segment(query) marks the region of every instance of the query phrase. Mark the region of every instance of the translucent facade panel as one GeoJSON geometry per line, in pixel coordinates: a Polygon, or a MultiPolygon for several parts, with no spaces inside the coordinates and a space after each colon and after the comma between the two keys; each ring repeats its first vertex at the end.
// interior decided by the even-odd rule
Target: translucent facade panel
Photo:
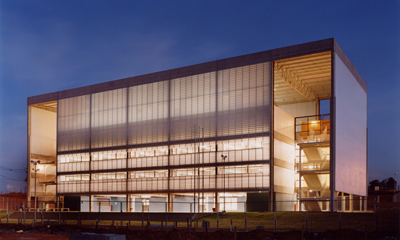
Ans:
{"type": "Polygon", "coordinates": [[[168,97],[169,81],[160,82],[130,87],[129,90],[129,145],[138,144],[163,142],[168,141],[168,97]]]}
{"type": "Polygon", "coordinates": [[[67,172],[84,171],[88,171],[89,169],[89,162],[90,156],[87,154],[68,154],[64,155],[58,155],[57,158],[57,171],[60,172],[67,172]]]}
{"type": "Polygon", "coordinates": [[[94,161],[91,161],[91,170],[97,170],[118,169],[122,169],[126,168],[126,159],[115,159],[113,160],[94,161]]]}
{"type": "Polygon", "coordinates": [[[110,179],[106,180],[91,180],[90,185],[90,191],[93,192],[125,192],[126,190],[126,179],[110,179]]]}
{"type": "Polygon", "coordinates": [[[130,178],[147,178],[164,177],[168,177],[168,170],[149,170],[145,171],[134,171],[130,173],[130,178]]]}
{"type": "Polygon", "coordinates": [[[85,149],[89,149],[90,139],[90,95],[85,95],[83,96],[75,97],[66,99],[62,99],[58,101],[57,110],[58,110],[57,117],[57,147],[58,151],[68,151],[85,149]]]}
{"type": "Polygon", "coordinates": [[[200,130],[202,133],[204,128],[204,137],[206,138],[215,136],[216,127],[215,123],[216,119],[216,76],[215,72],[202,74],[171,80],[171,111],[170,140],[174,141],[179,140],[186,140],[203,137],[199,133],[199,129],[196,130],[196,137],[195,134],[195,126],[202,128],[200,130]]]}
{"type": "Polygon", "coordinates": [[[205,153],[189,154],[171,155],[170,158],[170,165],[174,165],[175,166],[192,164],[197,163],[195,164],[210,163],[214,163],[215,161],[216,156],[216,152],[207,152],[205,153]]]}
{"type": "Polygon", "coordinates": [[[120,150],[116,151],[112,151],[96,152],[92,153],[92,160],[90,163],[91,167],[91,170],[105,170],[122,169],[126,168],[127,157],[127,153],[126,150],[120,150]]]}
{"type": "Polygon", "coordinates": [[[201,175],[199,176],[208,175],[215,175],[215,167],[207,167],[205,168],[190,168],[172,169],[171,172],[171,176],[188,176],[197,175],[195,176],[201,175]]]}
{"type": "Polygon", "coordinates": [[[99,148],[121,146],[126,145],[127,131],[126,125],[127,119],[127,90],[126,88],[120,89],[109,91],[92,94],[91,127],[91,148],[99,148]]]}
{"type": "Polygon", "coordinates": [[[215,182],[216,176],[214,175],[204,175],[204,186],[203,183],[203,176],[196,176],[196,179],[195,178],[194,176],[184,176],[170,177],[170,190],[187,191],[193,191],[194,189],[195,183],[194,181],[196,180],[196,189],[201,189],[210,190],[215,189],[215,182]]]}
{"type": "Polygon", "coordinates": [[[92,174],[91,180],[97,180],[114,179],[126,179],[127,177],[127,173],[125,172],[109,172],[105,173],[98,173],[92,174]]]}
{"type": "Polygon", "coordinates": [[[256,165],[248,165],[228,166],[224,166],[218,167],[218,175],[228,174],[247,173],[262,173],[266,175],[269,175],[269,168],[267,164],[258,164],[256,165]]]}
{"type": "Polygon", "coordinates": [[[168,156],[160,156],[158,157],[148,157],[136,158],[132,158],[128,159],[128,167],[131,168],[137,168],[150,167],[163,166],[167,166],[168,164],[168,156]]]}
{"type": "Polygon", "coordinates": [[[192,169],[183,167],[184,165],[217,163],[263,161],[262,168],[268,167],[270,138],[269,140],[271,97],[271,63],[262,63],[253,65],[212,72],[114,90],[73,98],[60,100],[58,120],[59,125],[58,172],[83,171],[114,171],[103,173],[93,173],[86,185],[69,185],[64,181],[62,191],[69,191],[101,193],[106,192],[137,192],[173,190],[186,191],[193,191],[194,187],[212,190],[220,186],[221,175],[231,178],[230,189],[265,190],[269,187],[269,174],[266,170],[260,171],[256,168],[230,168],[218,170],[214,167],[192,169]],[[156,166],[160,170],[132,171],[126,172],[128,168],[147,168],[156,166]],[[87,149],[87,153],[68,156],[63,152],[87,149]],[[183,168],[167,170],[168,166],[183,168]],[[172,174],[168,183],[168,171],[172,174]],[[220,155],[228,156],[224,161],[220,155]]]}
{"type": "Polygon", "coordinates": [[[237,173],[239,174],[233,174],[217,175],[217,189],[236,190],[244,190],[255,189],[264,191],[269,189],[269,174],[259,173],[241,173],[243,174],[237,173]]]}
{"type": "Polygon", "coordinates": [[[129,149],[128,152],[129,152],[128,167],[131,168],[154,167],[163,166],[167,166],[168,164],[168,146],[157,146],[159,147],[139,148],[129,149]]]}
{"type": "Polygon", "coordinates": [[[89,192],[89,181],[88,174],[76,174],[72,175],[62,175],[57,177],[57,193],[82,193],[89,192]]]}
{"type": "Polygon", "coordinates": [[[258,138],[249,138],[229,140],[219,141],[218,144],[218,149],[222,153],[217,156],[217,162],[237,162],[256,161],[269,160],[270,148],[270,144],[269,137],[260,137],[258,138]],[[220,157],[220,155],[228,156],[225,160],[220,157]]]}
{"type": "Polygon", "coordinates": [[[152,191],[167,191],[168,189],[168,177],[157,177],[155,178],[134,178],[128,179],[128,191],[133,192],[137,191],[141,192],[152,191]]]}
{"type": "Polygon", "coordinates": [[[218,132],[218,137],[231,136],[238,136],[245,135],[248,137],[253,137],[257,134],[268,133],[270,130],[271,90],[271,63],[262,63],[260,64],[246,66],[224,70],[218,72],[218,114],[217,118],[218,132]]]}

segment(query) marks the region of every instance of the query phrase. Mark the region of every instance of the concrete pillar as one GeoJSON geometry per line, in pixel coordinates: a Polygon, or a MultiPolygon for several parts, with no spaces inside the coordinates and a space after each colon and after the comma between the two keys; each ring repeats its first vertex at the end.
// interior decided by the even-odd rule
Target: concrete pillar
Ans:
{"type": "Polygon", "coordinates": [[[364,211],[367,211],[367,197],[365,197],[364,200],[364,211]]]}
{"type": "Polygon", "coordinates": [[[93,212],[93,205],[94,207],[93,203],[94,205],[93,201],[94,199],[92,195],[89,195],[89,212],[93,212]]]}
{"type": "Polygon", "coordinates": [[[167,211],[169,212],[173,212],[173,197],[174,195],[169,193],[167,199],[168,204],[167,205],[167,209],[168,207],[167,211]]]}
{"type": "Polygon", "coordinates": [[[126,207],[126,212],[130,212],[130,194],[126,194],[126,199],[125,203],[126,207]]]}
{"type": "Polygon", "coordinates": [[[352,194],[350,194],[349,197],[349,211],[352,212],[353,212],[353,199],[354,195],[352,194]]]}
{"type": "Polygon", "coordinates": [[[346,196],[345,198],[344,193],[341,193],[341,198],[342,196],[341,203],[341,208],[343,213],[346,209],[345,208],[346,204],[345,206],[345,202],[346,196]]]}

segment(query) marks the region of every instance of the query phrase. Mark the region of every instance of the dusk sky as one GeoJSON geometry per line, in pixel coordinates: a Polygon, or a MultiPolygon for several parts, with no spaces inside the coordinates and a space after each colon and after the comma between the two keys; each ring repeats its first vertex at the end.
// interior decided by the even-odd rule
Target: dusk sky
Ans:
{"type": "Polygon", "coordinates": [[[25,171],[10,171],[5,169],[23,169],[27,167],[27,98],[32,96],[190,65],[334,37],[368,85],[369,169],[369,180],[377,179],[381,181],[399,172],[396,180],[400,181],[400,1],[206,1],[137,1],[119,0],[107,1],[93,0],[65,1],[43,0],[0,0],[0,192],[25,190],[26,184],[19,179],[26,179],[25,171]]]}

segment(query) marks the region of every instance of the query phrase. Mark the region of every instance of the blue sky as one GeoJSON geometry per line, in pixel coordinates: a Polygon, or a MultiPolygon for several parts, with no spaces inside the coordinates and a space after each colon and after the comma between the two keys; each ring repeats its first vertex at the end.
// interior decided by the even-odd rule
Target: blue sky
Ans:
{"type": "MultiPolygon", "coordinates": [[[[27,97],[52,92],[189,65],[287,46],[334,37],[338,42],[368,85],[369,167],[369,178],[382,180],[400,171],[400,93],[400,1],[179,1],[136,1],[120,0],[106,1],[94,0],[76,1],[30,0],[0,0],[0,167],[18,169],[26,167],[27,97]]],[[[26,187],[22,181],[8,180],[26,177],[24,173],[0,170],[0,192],[19,190],[26,187]]]]}

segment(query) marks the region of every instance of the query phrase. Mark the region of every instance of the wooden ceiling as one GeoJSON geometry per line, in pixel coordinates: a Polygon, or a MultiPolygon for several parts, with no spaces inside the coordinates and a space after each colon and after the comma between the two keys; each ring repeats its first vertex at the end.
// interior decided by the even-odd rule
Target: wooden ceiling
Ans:
{"type": "Polygon", "coordinates": [[[35,107],[45,110],[57,113],[57,101],[52,101],[48,102],[42,103],[30,105],[31,107],[35,107]]]}
{"type": "Polygon", "coordinates": [[[326,99],[331,97],[331,52],[325,52],[303,56],[280,60],[274,62],[274,101],[275,105],[280,105],[304,102],[313,101],[320,99],[326,99]]]}

